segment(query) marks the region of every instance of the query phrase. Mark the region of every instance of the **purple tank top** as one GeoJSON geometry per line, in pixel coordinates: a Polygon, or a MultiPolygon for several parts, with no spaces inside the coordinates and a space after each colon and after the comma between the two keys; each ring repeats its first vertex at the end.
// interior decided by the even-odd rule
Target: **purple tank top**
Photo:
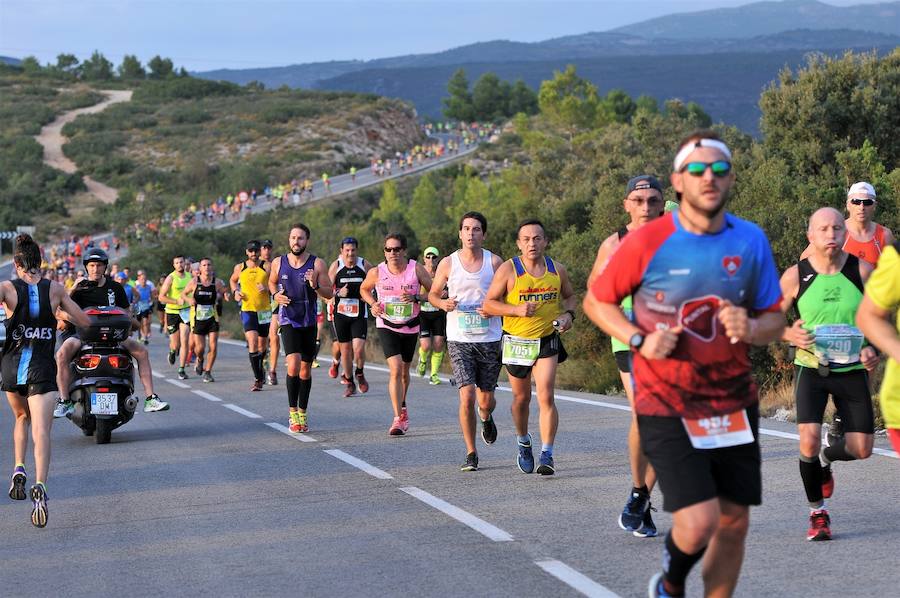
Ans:
{"type": "Polygon", "coordinates": [[[305,278],[305,273],[314,267],[316,256],[310,255],[304,264],[300,268],[295,268],[290,265],[287,254],[280,257],[278,285],[291,300],[290,305],[280,305],[278,319],[280,325],[290,325],[295,328],[311,327],[316,325],[316,302],[317,296],[315,291],[310,287],[305,278]]]}

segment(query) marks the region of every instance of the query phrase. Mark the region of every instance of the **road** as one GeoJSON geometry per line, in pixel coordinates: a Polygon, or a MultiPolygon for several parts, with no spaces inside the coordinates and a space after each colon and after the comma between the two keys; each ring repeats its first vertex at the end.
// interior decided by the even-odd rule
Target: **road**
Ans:
{"type": "MultiPolygon", "coordinates": [[[[22,587],[38,583],[42,595],[127,595],[480,596],[643,596],[649,576],[660,567],[662,539],[638,539],[619,530],[616,521],[629,487],[625,439],[630,416],[624,399],[568,392],[559,396],[560,432],[556,442],[556,477],[525,476],[516,469],[507,390],[498,390],[498,442],[490,447],[479,442],[480,472],[460,473],[464,449],[457,426],[455,390],[447,384],[433,387],[414,377],[409,400],[411,427],[407,437],[388,437],[391,416],[383,366],[369,367],[370,393],[346,399],[324,368],[315,370],[308,435],[287,434],[284,385],[250,394],[246,351],[240,343],[223,344],[214,384],[201,384],[194,375],[182,384],[165,361],[164,340],[157,335],[150,344],[159,394],[173,405],[171,412],[139,415],[113,434],[112,445],[98,446],[67,421],[59,419],[53,429],[49,527],[41,531],[30,526],[28,502],[0,501],[0,579],[22,587]]],[[[830,502],[835,540],[827,544],[804,541],[808,513],[797,468],[797,445],[791,425],[764,421],[764,506],[754,509],[745,565],[736,596],[889,596],[900,587],[898,497],[899,464],[880,437],[876,444],[881,452],[865,462],[835,465],[836,491],[830,502]]],[[[0,409],[0,463],[12,467],[9,409],[0,409]]],[[[699,570],[689,578],[689,596],[700,596],[699,570]]],[[[654,515],[662,533],[671,525],[668,513],[654,515]]]]}

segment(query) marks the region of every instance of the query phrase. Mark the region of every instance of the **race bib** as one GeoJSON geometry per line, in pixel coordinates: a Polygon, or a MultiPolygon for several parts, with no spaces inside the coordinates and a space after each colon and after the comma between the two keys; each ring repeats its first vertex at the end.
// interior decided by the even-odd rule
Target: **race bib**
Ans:
{"type": "Polygon", "coordinates": [[[490,322],[488,318],[484,318],[476,312],[459,312],[457,315],[458,328],[462,333],[472,335],[482,335],[488,332],[490,322]]]}
{"type": "Polygon", "coordinates": [[[179,316],[183,323],[188,324],[190,323],[190,307],[186,307],[179,310],[179,316]]]}
{"type": "Polygon", "coordinates": [[[438,311],[438,309],[428,302],[423,302],[421,305],[420,310],[426,312],[434,312],[438,311]]]}
{"type": "Polygon", "coordinates": [[[814,330],[815,340],[814,352],[821,363],[844,365],[854,364],[860,362],[860,353],[864,340],[864,336],[858,328],[848,325],[842,324],[840,325],[826,325],[816,326],[814,330]]]}
{"type": "Polygon", "coordinates": [[[337,305],[337,313],[346,317],[358,317],[360,312],[360,303],[359,299],[353,299],[341,298],[337,305]]]}
{"type": "Polygon", "coordinates": [[[539,356],[540,350],[540,338],[534,339],[525,338],[509,335],[504,335],[502,346],[502,364],[509,365],[532,366],[539,356]]]}
{"type": "Polygon", "coordinates": [[[207,305],[197,304],[195,310],[195,319],[203,321],[203,320],[207,320],[213,317],[215,305],[207,305]]]}
{"type": "Polygon", "coordinates": [[[257,311],[258,322],[260,325],[265,324],[270,324],[272,317],[272,311],[270,310],[257,311]]]}
{"type": "Polygon", "coordinates": [[[694,448],[699,449],[715,449],[752,443],[754,438],[746,411],[742,410],[729,414],[695,419],[681,418],[694,448]]]}
{"type": "Polygon", "coordinates": [[[137,309],[138,313],[149,311],[151,307],[149,301],[145,301],[141,300],[137,303],[137,309]]]}
{"type": "Polygon", "coordinates": [[[412,319],[413,309],[413,304],[411,303],[395,301],[387,301],[384,305],[384,313],[383,318],[395,324],[402,324],[412,319]]]}

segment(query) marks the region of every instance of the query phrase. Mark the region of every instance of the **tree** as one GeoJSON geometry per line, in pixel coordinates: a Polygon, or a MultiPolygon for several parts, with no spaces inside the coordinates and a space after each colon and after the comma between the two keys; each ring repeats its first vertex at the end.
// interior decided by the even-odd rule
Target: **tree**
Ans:
{"type": "Polygon", "coordinates": [[[637,106],[630,96],[622,90],[616,89],[610,91],[605,98],[604,103],[613,121],[621,123],[629,123],[637,110],[637,106]]]}
{"type": "Polygon", "coordinates": [[[173,75],[174,67],[172,60],[168,58],[164,59],[157,55],[148,61],[148,67],[150,71],[149,78],[152,79],[165,79],[173,75]]]}
{"type": "Polygon", "coordinates": [[[452,76],[448,83],[447,89],[450,96],[443,99],[444,108],[443,112],[445,117],[449,119],[458,120],[467,122],[475,120],[475,113],[472,96],[469,91],[469,85],[464,69],[458,69],[452,76]]]}
{"type": "Polygon", "coordinates": [[[654,97],[646,95],[640,95],[635,103],[635,112],[640,111],[649,114],[656,114],[659,112],[658,101],[654,97]]]}
{"type": "Polygon", "coordinates": [[[62,53],[57,56],[56,70],[57,69],[62,72],[74,72],[77,68],[79,60],[75,55],[62,53]]]}
{"type": "Polygon", "coordinates": [[[600,104],[597,89],[593,84],[577,75],[574,65],[568,65],[564,72],[556,71],[552,80],[544,81],[541,85],[538,95],[538,99],[541,112],[549,121],[567,133],[570,139],[580,131],[592,128],[594,124],[600,104]]]}
{"type": "Polygon", "coordinates": [[[416,187],[408,210],[406,214],[406,220],[410,228],[420,234],[439,230],[446,225],[447,219],[443,211],[443,207],[431,176],[427,174],[421,178],[416,187]]]}
{"type": "Polygon", "coordinates": [[[42,72],[42,68],[37,58],[33,56],[27,56],[22,60],[21,65],[25,73],[29,75],[33,75],[38,74],[42,72]]]}
{"type": "Polygon", "coordinates": [[[393,232],[401,230],[405,230],[405,220],[404,215],[405,209],[398,195],[395,181],[389,180],[382,185],[382,195],[379,202],[379,206],[372,214],[373,219],[383,223],[389,231],[393,232]]]}
{"type": "Polygon", "coordinates": [[[113,64],[101,53],[96,49],[89,59],[85,60],[82,64],[81,72],[84,79],[95,81],[104,81],[113,78],[113,64]]]}
{"type": "Polygon", "coordinates": [[[119,76],[123,79],[144,79],[146,76],[146,72],[138,58],[134,55],[125,55],[121,64],[118,68],[119,76]]]}
{"type": "Polygon", "coordinates": [[[472,103],[475,119],[481,121],[489,121],[500,120],[507,116],[507,112],[511,90],[508,84],[504,85],[495,73],[489,72],[482,75],[474,85],[472,95],[472,103]]]}
{"type": "Polygon", "coordinates": [[[528,115],[536,114],[538,110],[538,101],[537,94],[529,87],[525,83],[522,79],[518,79],[512,87],[510,93],[507,115],[512,116],[521,113],[528,115]]]}

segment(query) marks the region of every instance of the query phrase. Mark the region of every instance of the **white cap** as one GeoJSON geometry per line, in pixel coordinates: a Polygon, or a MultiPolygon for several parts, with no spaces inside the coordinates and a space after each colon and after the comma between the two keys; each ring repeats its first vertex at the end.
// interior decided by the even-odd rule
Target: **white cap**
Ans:
{"type": "Polygon", "coordinates": [[[848,198],[854,195],[864,195],[867,197],[874,198],[877,196],[873,186],[867,182],[857,182],[851,186],[847,194],[848,198]]]}

